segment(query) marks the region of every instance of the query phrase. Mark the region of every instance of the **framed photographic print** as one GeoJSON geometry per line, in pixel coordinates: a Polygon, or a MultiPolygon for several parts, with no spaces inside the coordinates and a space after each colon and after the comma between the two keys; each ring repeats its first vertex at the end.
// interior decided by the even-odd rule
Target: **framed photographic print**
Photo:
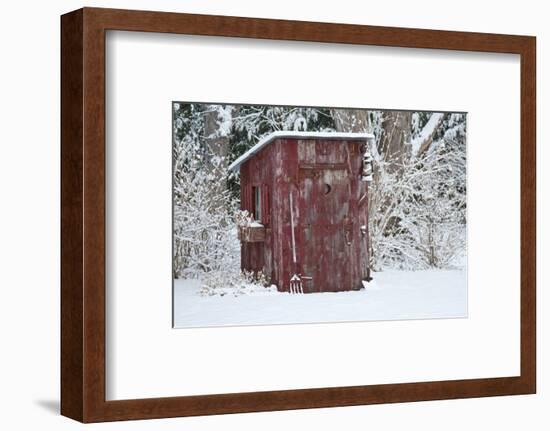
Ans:
{"type": "Polygon", "coordinates": [[[61,414],[85,422],[138,419],[535,393],[536,384],[535,241],[535,37],[106,9],[86,8],[62,16],[62,125],[61,414]]]}

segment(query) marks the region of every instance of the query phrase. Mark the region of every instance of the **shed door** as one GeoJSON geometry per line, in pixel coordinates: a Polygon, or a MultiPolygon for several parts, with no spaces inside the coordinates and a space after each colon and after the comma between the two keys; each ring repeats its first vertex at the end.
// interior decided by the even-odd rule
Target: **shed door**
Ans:
{"type": "Polygon", "coordinates": [[[300,165],[300,194],[298,220],[299,246],[299,260],[304,289],[307,292],[315,292],[349,290],[353,288],[350,268],[353,232],[352,218],[349,214],[350,192],[350,185],[348,173],[345,165],[333,164],[325,167],[318,165],[300,165]]]}

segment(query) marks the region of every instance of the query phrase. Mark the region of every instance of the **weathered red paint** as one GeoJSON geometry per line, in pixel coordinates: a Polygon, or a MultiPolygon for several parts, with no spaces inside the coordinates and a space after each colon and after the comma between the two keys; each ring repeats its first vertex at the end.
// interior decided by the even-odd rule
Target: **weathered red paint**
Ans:
{"type": "Polygon", "coordinates": [[[263,271],[281,291],[289,291],[290,277],[297,272],[302,278],[304,293],[317,292],[355,290],[362,287],[362,281],[368,277],[368,229],[362,233],[361,226],[368,227],[367,183],[361,180],[363,141],[350,139],[278,138],[240,165],[241,185],[241,208],[254,212],[252,187],[261,187],[263,206],[262,222],[265,227],[265,242],[242,242],[241,253],[241,268],[251,271],[263,271]],[[295,216],[295,234],[297,261],[295,266],[292,256],[290,197],[293,193],[293,209],[295,216]]]}

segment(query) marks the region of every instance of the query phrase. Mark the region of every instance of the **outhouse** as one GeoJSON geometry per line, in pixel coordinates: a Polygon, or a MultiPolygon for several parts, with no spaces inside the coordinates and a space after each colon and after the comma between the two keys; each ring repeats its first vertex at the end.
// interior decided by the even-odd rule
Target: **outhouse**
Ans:
{"type": "Polygon", "coordinates": [[[231,170],[240,170],[241,209],[248,211],[254,221],[238,227],[241,243],[241,268],[250,271],[262,271],[279,290],[295,293],[332,292],[361,289],[365,280],[370,281],[368,235],[368,185],[372,177],[372,160],[369,150],[374,137],[365,133],[297,132],[278,131],[265,137],[230,165],[231,170]]]}

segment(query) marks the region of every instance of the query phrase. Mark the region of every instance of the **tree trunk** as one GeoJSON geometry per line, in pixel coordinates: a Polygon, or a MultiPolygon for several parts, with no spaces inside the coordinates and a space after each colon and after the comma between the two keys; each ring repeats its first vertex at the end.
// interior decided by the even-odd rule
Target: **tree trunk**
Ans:
{"type": "MultiPolygon", "coordinates": [[[[220,133],[220,128],[218,115],[218,111],[212,109],[204,112],[204,131],[206,148],[211,157],[217,156],[227,158],[229,151],[229,136],[220,133]]],[[[209,160],[210,165],[209,167],[211,170],[212,165],[209,160]]]]}
{"type": "Polygon", "coordinates": [[[403,162],[410,154],[410,148],[406,144],[410,142],[411,134],[412,112],[402,111],[385,111],[383,114],[383,121],[382,125],[383,131],[381,138],[378,144],[378,152],[383,155],[383,159],[387,164],[389,171],[393,172],[399,169],[403,162]]]}
{"type": "MultiPolygon", "coordinates": [[[[205,167],[206,172],[214,176],[215,185],[212,188],[212,198],[214,199],[227,190],[228,186],[226,179],[226,172],[228,164],[229,146],[230,142],[228,134],[220,129],[221,120],[218,109],[208,109],[203,113],[204,123],[204,139],[207,155],[205,167]]],[[[233,109],[230,110],[231,116],[233,116],[233,109]]]]}
{"type": "Polygon", "coordinates": [[[331,113],[335,123],[336,129],[339,132],[352,132],[363,133],[368,131],[370,126],[369,122],[368,111],[363,109],[332,109],[331,113]]]}

